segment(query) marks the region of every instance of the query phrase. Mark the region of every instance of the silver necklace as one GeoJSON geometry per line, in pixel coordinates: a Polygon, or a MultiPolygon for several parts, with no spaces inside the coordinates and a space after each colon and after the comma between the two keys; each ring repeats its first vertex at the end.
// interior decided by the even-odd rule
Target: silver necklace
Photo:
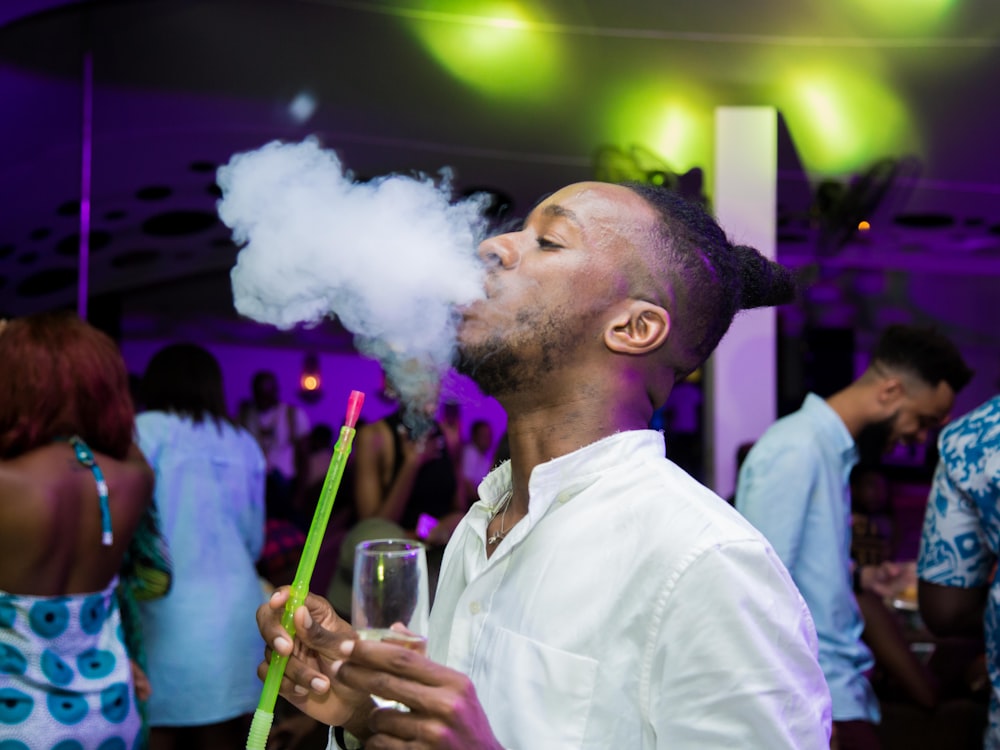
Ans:
{"type": "MultiPolygon", "coordinates": [[[[510,530],[505,530],[505,518],[513,493],[512,488],[507,494],[502,503],[502,511],[500,515],[500,529],[487,538],[487,544],[492,545],[496,544],[504,539],[510,530]]],[[[492,517],[496,518],[496,511],[492,517]]]]}

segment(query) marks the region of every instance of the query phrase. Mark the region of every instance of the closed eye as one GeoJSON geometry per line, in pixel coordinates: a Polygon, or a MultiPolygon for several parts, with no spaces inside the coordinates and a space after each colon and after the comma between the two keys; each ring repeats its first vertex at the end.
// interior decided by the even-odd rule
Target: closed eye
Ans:
{"type": "Polygon", "coordinates": [[[543,236],[537,237],[537,242],[540,248],[547,249],[559,249],[563,247],[562,245],[550,239],[543,236]]]}

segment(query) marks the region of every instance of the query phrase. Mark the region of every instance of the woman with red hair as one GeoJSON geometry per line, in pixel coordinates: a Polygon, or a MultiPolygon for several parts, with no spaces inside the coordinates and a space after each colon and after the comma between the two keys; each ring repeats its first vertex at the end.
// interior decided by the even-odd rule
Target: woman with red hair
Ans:
{"type": "Polygon", "coordinates": [[[77,317],[60,311],[13,320],[0,327],[0,683],[0,720],[6,737],[20,748],[80,747],[133,748],[141,727],[131,666],[124,645],[115,589],[128,547],[150,503],[153,479],[151,470],[133,442],[134,414],[124,362],[113,340],[77,317]]]}

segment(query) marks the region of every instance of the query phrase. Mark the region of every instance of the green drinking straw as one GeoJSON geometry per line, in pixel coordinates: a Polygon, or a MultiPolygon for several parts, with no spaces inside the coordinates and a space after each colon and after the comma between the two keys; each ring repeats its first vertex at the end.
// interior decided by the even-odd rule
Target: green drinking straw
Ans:
{"type": "MultiPolygon", "coordinates": [[[[359,391],[352,391],[348,401],[346,421],[340,432],[310,527],[301,557],[282,616],[282,625],[293,640],[295,635],[293,616],[296,609],[304,604],[336,494],[340,484],[355,434],[355,428],[364,400],[364,394],[359,391]]],[[[271,659],[258,706],[254,714],[246,745],[247,750],[264,750],[273,719],[273,712],[285,668],[289,657],[280,655],[274,650],[271,659]]]]}

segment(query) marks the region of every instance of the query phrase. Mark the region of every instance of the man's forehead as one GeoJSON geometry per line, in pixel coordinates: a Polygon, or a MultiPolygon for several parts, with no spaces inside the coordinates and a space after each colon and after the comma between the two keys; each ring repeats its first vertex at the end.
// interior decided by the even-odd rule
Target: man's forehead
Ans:
{"type": "Polygon", "coordinates": [[[565,218],[580,227],[593,221],[651,218],[652,208],[637,194],[623,186],[610,183],[594,182],[582,182],[569,185],[553,193],[538,205],[533,212],[538,216],[558,218],[565,218]]]}
{"type": "Polygon", "coordinates": [[[551,217],[564,218],[574,224],[578,227],[582,227],[582,223],[580,217],[571,209],[557,203],[549,203],[539,207],[542,215],[551,217]]]}

